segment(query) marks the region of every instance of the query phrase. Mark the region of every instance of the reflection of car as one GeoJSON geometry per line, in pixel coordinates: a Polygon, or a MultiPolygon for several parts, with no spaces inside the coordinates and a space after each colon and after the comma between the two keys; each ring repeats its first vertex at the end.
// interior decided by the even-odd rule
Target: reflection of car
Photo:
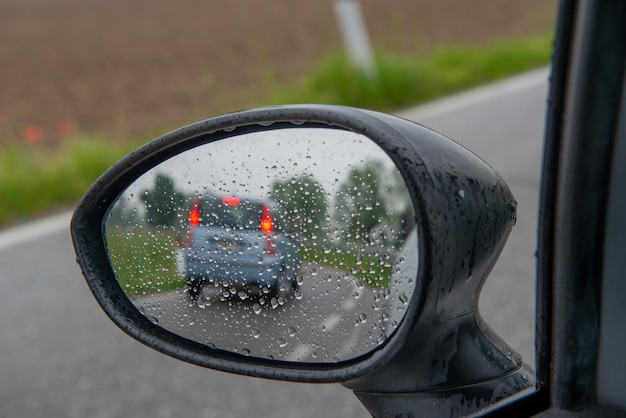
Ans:
{"type": "Polygon", "coordinates": [[[185,273],[190,297],[195,300],[204,286],[213,286],[221,290],[223,295],[256,296],[268,295],[270,297],[285,295],[297,287],[296,276],[299,264],[299,260],[294,241],[285,233],[281,223],[280,208],[276,203],[270,200],[244,199],[232,196],[220,197],[212,195],[194,200],[189,215],[189,246],[185,255],[185,273]]]}

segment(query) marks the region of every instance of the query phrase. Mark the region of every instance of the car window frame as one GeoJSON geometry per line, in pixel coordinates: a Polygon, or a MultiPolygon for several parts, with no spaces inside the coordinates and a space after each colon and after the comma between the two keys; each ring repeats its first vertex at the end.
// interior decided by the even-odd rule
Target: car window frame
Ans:
{"type": "Polygon", "coordinates": [[[596,383],[598,354],[601,330],[600,315],[603,277],[592,272],[602,272],[605,230],[609,188],[600,186],[609,184],[613,153],[620,122],[626,115],[620,108],[624,83],[624,59],[626,52],[624,42],[614,42],[626,37],[626,7],[618,1],[576,0],[561,0],[559,8],[548,96],[540,194],[537,251],[536,364],[537,387],[536,392],[525,398],[511,400],[485,416],[530,416],[542,412],[540,416],[614,416],[623,412],[598,405],[596,383]]]}

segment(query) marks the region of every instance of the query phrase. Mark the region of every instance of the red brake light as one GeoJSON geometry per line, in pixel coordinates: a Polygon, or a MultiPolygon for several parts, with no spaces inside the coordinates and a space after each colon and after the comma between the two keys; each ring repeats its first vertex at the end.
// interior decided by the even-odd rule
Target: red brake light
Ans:
{"type": "Polygon", "coordinates": [[[190,214],[190,216],[189,221],[191,226],[198,226],[200,217],[198,209],[193,209],[190,214]]]}
{"type": "Polygon", "coordinates": [[[239,206],[241,202],[239,198],[231,196],[224,196],[222,199],[222,203],[228,206],[239,206]]]}
{"type": "Polygon", "coordinates": [[[264,218],[261,222],[261,230],[266,233],[269,233],[273,231],[273,224],[270,218],[264,218]]]}
{"type": "Polygon", "coordinates": [[[197,226],[199,225],[200,217],[200,208],[201,204],[199,199],[196,199],[191,209],[189,216],[189,222],[190,226],[197,226]]]}
{"type": "Polygon", "coordinates": [[[263,205],[262,208],[260,227],[263,232],[268,234],[272,232],[274,228],[273,220],[271,214],[269,207],[267,205],[263,205]]]}

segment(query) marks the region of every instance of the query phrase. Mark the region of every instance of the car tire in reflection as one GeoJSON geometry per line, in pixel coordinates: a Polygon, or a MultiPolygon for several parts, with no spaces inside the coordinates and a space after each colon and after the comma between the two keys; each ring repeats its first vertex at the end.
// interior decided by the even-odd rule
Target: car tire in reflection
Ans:
{"type": "Polygon", "coordinates": [[[298,288],[296,278],[296,274],[293,270],[289,268],[283,267],[280,271],[277,278],[277,285],[273,292],[272,291],[272,296],[279,297],[286,299],[292,296],[298,288]]]}
{"type": "Polygon", "coordinates": [[[202,294],[203,288],[202,284],[198,282],[188,282],[187,285],[187,295],[192,302],[196,302],[199,296],[202,294]]]}

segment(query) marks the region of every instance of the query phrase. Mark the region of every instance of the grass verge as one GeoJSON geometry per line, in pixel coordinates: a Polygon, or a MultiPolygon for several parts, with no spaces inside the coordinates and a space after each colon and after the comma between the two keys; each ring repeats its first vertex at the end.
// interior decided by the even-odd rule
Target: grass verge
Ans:
{"type": "Polygon", "coordinates": [[[121,157],[135,148],[135,144],[111,144],[99,138],[76,138],[65,142],[61,148],[54,152],[37,148],[35,144],[23,145],[19,144],[3,147],[0,151],[0,195],[2,199],[0,205],[0,226],[37,216],[58,208],[66,207],[76,201],[87,189],[96,178],[121,157]]]}
{"type": "Polygon", "coordinates": [[[428,101],[441,96],[547,64],[551,55],[551,36],[543,35],[520,40],[500,41],[480,46],[448,46],[427,54],[403,55],[380,51],[376,56],[377,77],[369,77],[355,69],[341,53],[333,53],[324,59],[293,88],[282,88],[276,84],[272,90],[276,92],[270,97],[270,103],[319,103],[345,105],[388,111],[428,101]]]}
{"type": "MultiPolygon", "coordinates": [[[[421,52],[411,56],[381,52],[377,54],[378,77],[370,78],[358,72],[338,53],[331,54],[294,85],[284,86],[268,78],[270,96],[262,101],[263,105],[283,103],[317,103],[347,105],[386,111],[427,101],[437,97],[543,65],[549,62],[551,50],[551,36],[540,36],[516,41],[502,41],[480,46],[451,46],[426,54],[421,52]]],[[[77,201],[95,179],[113,163],[146,140],[138,139],[119,144],[96,138],[74,138],[65,142],[54,152],[38,149],[36,144],[17,144],[0,149],[0,226],[37,216],[59,207],[66,207],[77,201]]]]}
{"type": "Polygon", "coordinates": [[[173,232],[166,230],[159,230],[147,228],[138,228],[130,229],[124,226],[107,226],[107,242],[112,264],[119,282],[127,295],[137,296],[183,289],[185,284],[185,279],[176,271],[175,238],[173,232]]]}
{"type": "Polygon", "coordinates": [[[318,247],[303,249],[300,253],[301,261],[330,266],[338,270],[348,272],[358,280],[364,284],[374,288],[383,289],[388,288],[391,281],[392,273],[392,269],[391,265],[377,257],[372,255],[362,254],[358,255],[336,249],[328,250],[318,247]]]}

